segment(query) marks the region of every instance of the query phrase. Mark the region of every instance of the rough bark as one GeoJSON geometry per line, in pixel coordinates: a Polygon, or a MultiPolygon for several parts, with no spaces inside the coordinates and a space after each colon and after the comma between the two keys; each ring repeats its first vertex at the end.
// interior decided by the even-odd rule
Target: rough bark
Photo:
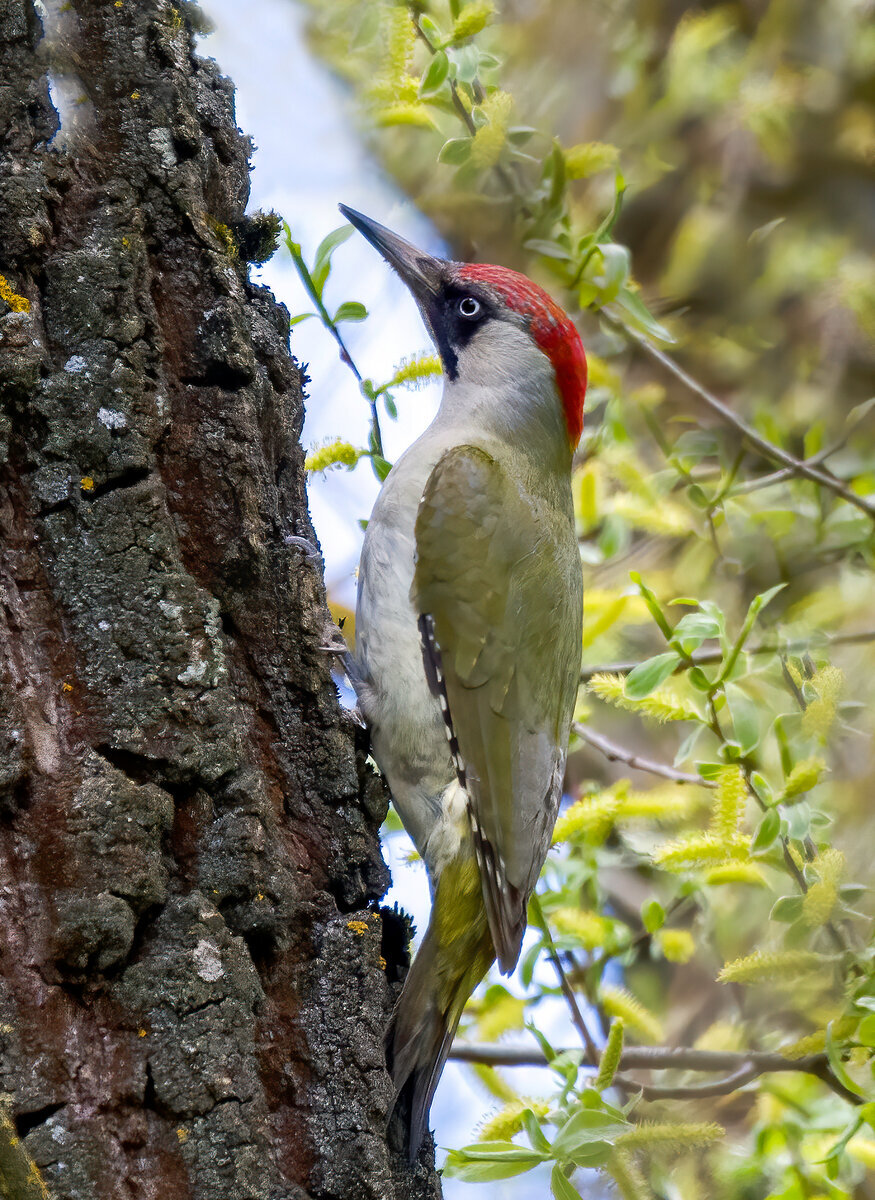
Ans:
{"type": "Polygon", "coordinates": [[[288,315],[267,291],[247,279],[248,141],[235,126],[232,84],[194,54],[189,7],[156,0],[77,0],[63,6],[46,41],[30,0],[0,0],[0,890],[0,1090],[52,1195],[61,1200],[299,1200],[415,1200],[440,1194],[428,1153],[411,1169],[387,1145],[384,1128],[390,1092],[381,1039],[405,961],[401,920],[375,907],[388,882],[376,837],[386,802],[351,722],[339,708],[321,641],[327,614],[320,566],[293,539],[311,539],[299,438],[303,412],[302,377],[288,350],[288,315]],[[75,124],[57,134],[45,70],[62,74],[80,96],[75,124]]]}

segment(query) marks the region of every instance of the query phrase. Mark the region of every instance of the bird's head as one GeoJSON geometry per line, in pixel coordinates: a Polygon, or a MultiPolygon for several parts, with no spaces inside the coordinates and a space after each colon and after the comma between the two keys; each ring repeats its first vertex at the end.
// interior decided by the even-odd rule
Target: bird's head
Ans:
{"type": "Polygon", "coordinates": [[[563,420],[562,426],[572,450],[576,447],[582,432],[587,373],[586,359],[581,339],[572,321],[546,292],[519,272],[498,266],[452,262],[429,255],[385,227],[342,204],[339,210],[386,259],[413,293],[442,360],[445,373],[451,384],[459,381],[482,389],[536,391],[538,379],[547,379],[563,420]]]}

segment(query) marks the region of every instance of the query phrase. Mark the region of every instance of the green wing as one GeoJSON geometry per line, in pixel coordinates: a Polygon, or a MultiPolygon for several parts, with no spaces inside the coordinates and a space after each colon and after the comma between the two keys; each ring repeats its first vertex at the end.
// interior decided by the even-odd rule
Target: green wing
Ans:
{"type": "Polygon", "coordinates": [[[566,743],[579,673],[582,606],[580,562],[568,508],[551,507],[520,490],[496,460],[480,448],[463,445],[444,454],[428,479],[416,521],[416,565],[411,597],[420,619],[427,662],[448,707],[447,718],[459,776],[469,798],[469,815],[492,938],[502,970],[510,972],[517,960],[525,924],[527,902],[545,857],[561,793],[566,743]]]}

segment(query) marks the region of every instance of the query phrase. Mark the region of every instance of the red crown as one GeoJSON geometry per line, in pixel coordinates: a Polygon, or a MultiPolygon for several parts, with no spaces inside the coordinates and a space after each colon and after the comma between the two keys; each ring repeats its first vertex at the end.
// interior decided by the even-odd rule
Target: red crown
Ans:
{"type": "Polygon", "coordinates": [[[547,292],[517,271],[489,264],[464,264],[459,273],[460,278],[484,283],[497,292],[509,308],[528,319],[530,330],[536,343],[554,367],[557,386],[562,403],[570,442],[573,449],[578,445],[583,429],[583,410],[587,381],[587,366],[585,352],[579,333],[571,320],[547,292]]]}

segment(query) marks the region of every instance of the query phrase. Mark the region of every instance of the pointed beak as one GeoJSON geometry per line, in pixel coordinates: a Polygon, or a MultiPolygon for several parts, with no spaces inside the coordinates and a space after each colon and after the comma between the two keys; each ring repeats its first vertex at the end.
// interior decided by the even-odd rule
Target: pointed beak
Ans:
{"type": "Polygon", "coordinates": [[[339,209],[347,219],[381,254],[396,271],[421,305],[426,305],[438,294],[445,265],[443,260],[434,257],[416,247],[395,233],[362,214],[340,203],[339,209]]]}

